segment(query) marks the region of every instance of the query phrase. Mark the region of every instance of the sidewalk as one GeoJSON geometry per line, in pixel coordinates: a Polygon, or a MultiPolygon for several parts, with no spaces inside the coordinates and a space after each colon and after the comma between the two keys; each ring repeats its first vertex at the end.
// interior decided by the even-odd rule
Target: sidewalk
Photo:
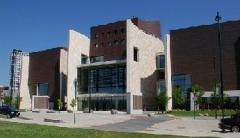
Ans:
{"type": "Polygon", "coordinates": [[[0,118],[0,120],[6,121],[26,123],[48,125],[63,127],[69,127],[86,128],[102,130],[107,131],[130,132],[136,132],[154,134],[180,135],[187,136],[209,136],[229,138],[240,138],[240,133],[221,133],[221,131],[218,127],[219,120],[215,120],[214,118],[208,117],[197,117],[195,120],[191,117],[179,117],[175,118],[164,115],[154,115],[148,118],[147,115],[132,115],[122,114],[112,115],[109,113],[95,113],[91,114],[87,113],[76,113],[76,124],[73,123],[73,113],[61,112],[62,113],[55,112],[57,113],[48,113],[42,112],[38,113],[26,112],[21,112],[21,119],[19,118],[8,119],[0,118]],[[61,123],[45,122],[42,120],[47,119],[52,119],[64,121],[61,123]]]}
{"type": "Polygon", "coordinates": [[[218,128],[218,126],[219,120],[216,120],[212,118],[197,118],[194,120],[193,118],[187,117],[183,117],[181,118],[177,118],[173,120],[168,121],[156,124],[149,128],[145,130],[139,132],[145,133],[156,134],[167,134],[172,135],[172,134],[176,135],[193,136],[210,136],[228,138],[238,138],[240,137],[240,133],[234,133],[230,132],[226,133],[221,133],[221,129],[218,128]]]}

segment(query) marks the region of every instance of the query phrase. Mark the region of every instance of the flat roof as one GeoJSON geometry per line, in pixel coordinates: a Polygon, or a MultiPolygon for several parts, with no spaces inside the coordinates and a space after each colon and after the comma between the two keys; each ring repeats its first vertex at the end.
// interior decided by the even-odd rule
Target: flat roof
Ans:
{"type": "Polygon", "coordinates": [[[67,48],[65,47],[54,47],[56,48],[52,48],[38,51],[34,52],[30,52],[30,54],[38,53],[51,51],[58,50],[62,49],[67,51],[67,48]]]}
{"type": "MultiPolygon", "coordinates": [[[[193,26],[186,27],[175,29],[170,30],[170,32],[179,31],[187,30],[192,29],[202,28],[207,27],[211,27],[217,24],[218,23],[214,23],[212,24],[205,24],[193,26]]],[[[228,21],[222,22],[220,23],[224,25],[226,24],[233,23],[240,23],[240,20],[232,20],[228,21]]]]}

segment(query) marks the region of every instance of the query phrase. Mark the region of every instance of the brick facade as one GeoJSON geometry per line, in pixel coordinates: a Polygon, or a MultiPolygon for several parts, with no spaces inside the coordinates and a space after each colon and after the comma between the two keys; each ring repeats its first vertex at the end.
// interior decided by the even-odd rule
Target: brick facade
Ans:
{"type": "MultiPolygon", "coordinates": [[[[217,24],[211,25],[205,25],[183,29],[174,30],[170,31],[171,39],[170,41],[171,45],[171,55],[172,71],[172,75],[177,74],[192,74],[192,84],[198,84],[202,86],[207,91],[212,91],[214,86],[215,79],[219,81],[219,64],[218,49],[217,28],[217,24]],[[214,70],[214,56],[216,61],[215,68],[215,73],[214,70]]],[[[221,24],[222,37],[223,57],[223,70],[224,90],[233,90],[240,89],[240,54],[240,21],[229,21],[221,24]]]]}
{"type": "MultiPolygon", "coordinates": [[[[39,83],[48,83],[48,96],[50,97],[49,101],[53,102],[58,98],[60,97],[60,69],[60,50],[65,48],[53,48],[55,49],[51,49],[43,51],[30,53],[29,76],[29,85],[30,87],[39,83]]],[[[33,92],[31,93],[36,94],[36,92],[33,92]]]]}
{"type": "MultiPolygon", "coordinates": [[[[104,61],[126,59],[126,21],[117,21],[119,22],[111,23],[104,25],[95,26],[91,28],[91,32],[90,51],[90,57],[103,56],[104,56],[104,61]]],[[[145,33],[153,35],[159,38],[160,36],[160,22],[158,21],[144,21],[137,18],[132,18],[131,21],[140,29],[144,31],[145,33]]]]}

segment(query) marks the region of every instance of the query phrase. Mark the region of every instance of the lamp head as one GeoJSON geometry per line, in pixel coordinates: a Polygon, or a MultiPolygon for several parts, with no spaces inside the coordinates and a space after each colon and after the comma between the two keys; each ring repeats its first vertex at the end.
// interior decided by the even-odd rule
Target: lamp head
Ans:
{"type": "Polygon", "coordinates": [[[215,21],[220,22],[221,18],[221,15],[220,17],[219,12],[217,12],[217,14],[215,18],[215,21]]]}

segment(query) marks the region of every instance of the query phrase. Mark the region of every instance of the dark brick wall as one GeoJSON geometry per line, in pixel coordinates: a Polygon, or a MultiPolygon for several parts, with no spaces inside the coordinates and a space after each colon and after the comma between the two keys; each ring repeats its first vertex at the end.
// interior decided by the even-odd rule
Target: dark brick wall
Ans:
{"type": "Polygon", "coordinates": [[[163,75],[164,73],[159,71],[155,71],[154,73],[149,76],[145,78],[141,78],[141,86],[142,98],[143,110],[147,110],[151,111],[153,110],[157,110],[157,102],[156,100],[157,94],[156,90],[157,86],[157,82],[158,80],[162,80],[163,75]]]}
{"type": "MultiPolygon", "coordinates": [[[[90,51],[90,55],[91,57],[98,56],[104,56],[104,60],[106,61],[111,60],[125,59],[126,57],[126,21],[118,21],[118,22],[106,24],[107,25],[102,25],[96,26],[91,28],[91,32],[90,51]],[[116,41],[117,39],[118,43],[119,44],[114,44],[115,39],[116,41]],[[108,46],[109,42],[111,42],[113,46],[108,46]],[[121,40],[125,40],[125,43],[121,42],[121,40]],[[99,45],[96,49],[95,45],[97,44],[99,45]],[[115,31],[117,31],[117,34],[115,34],[115,31]],[[110,35],[107,34],[110,32],[110,35]],[[98,35],[97,39],[96,35],[98,35]]],[[[149,34],[155,35],[156,37],[160,37],[160,22],[158,21],[144,21],[137,18],[132,18],[132,22],[146,33],[149,34]]]]}
{"type": "Polygon", "coordinates": [[[155,36],[159,38],[160,38],[161,34],[160,33],[160,22],[158,21],[144,21],[137,18],[133,18],[132,21],[137,27],[138,25],[138,28],[142,29],[145,33],[154,35],[155,36]]]}
{"type": "Polygon", "coordinates": [[[33,85],[39,83],[48,83],[49,85],[49,91],[50,101],[52,101],[58,98],[59,98],[59,86],[60,88],[59,72],[60,64],[59,66],[60,58],[60,52],[61,48],[53,48],[55,49],[51,49],[43,51],[38,52],[30,53],[30,60],[29,79],[29,85],[33,85]]]}
{"type": "Polygon", "coordinates": [[[126,42],[126,22],[124,21],[119,21],[119,22],[107,24],[108,25],[103,25],[91,28],[91,34],[90,51],[90,55],[91,57],[96,56],[104,56],[104,60],[107,61],[107,60],[120,59],[125,59],[126,57],[126,43],[125,43],[121,43],[115,45],[114,42],[115,40],[119,41],[123,40],[124,38],[126,42]],[[97,39],[95,36],[96,34],[100,36],[97,39]],[[95,44],[98,44],[98,46],[96,49],[95,44]],[[117,30],[117,34],[115,34],[115,30],[117,30]],[[112,43],[111,47],[110,45],[109,47],[109,43],[112,43]],[[121,29],[123,29],[123,32],[121,32],[121,29]],[[110,33],[110,34],[107,33],[111,32],[110,33]]]}
{"type": "MultiPolygon", "coordinates": [[[[198,84],[204,87],[205,90],[209,91],[213,89],[215,77],[219,81],[219,66],[217,30],[217,24],[212,25],[207,25],[183,29],[175,30],[170,31],[171,39],[171,50],[172,74],[179,74],[183,73],[192,75],[192,84],[198,84]],[[214,72],[213,57],[216,57],[216,73],[214,72]]],[[[240,24],[240,21],[234,21],[230,22],[226,22],[221,25],[222,33],[223,60],[223,68],[224,90],[234,90],[239,89],[239,72],[239,67],[236,63],[240,61],[238,60],[240,52],[239,51],[240,24]]]]}

